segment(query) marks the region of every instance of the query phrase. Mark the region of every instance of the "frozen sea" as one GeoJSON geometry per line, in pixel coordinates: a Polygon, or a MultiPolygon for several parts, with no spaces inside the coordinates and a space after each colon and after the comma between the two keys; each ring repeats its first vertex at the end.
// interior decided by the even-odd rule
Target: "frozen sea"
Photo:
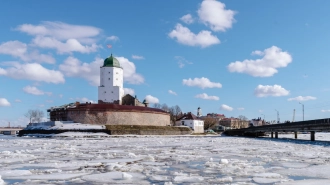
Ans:
{"type": "Polygon", "coordinates": [[[330,133],[316,133],[316,142],[308,141],[310,134],[300,134],[297,141],[292,140],[294,134],[278,136],[283,139],[257,138],[250,138],[217,136],[109,136],[102,134],[96,134],[92,137],[85,138],[82,134],[72,133],[65,133],[56,136],[70,136],[45,138],[26,137],[0,136],[0,184],[44,185],[57,184],[76,185],[89,184],[93,185],[114,184],[159,184],[163,185],[182,184],[216,184],[249,185],[261,184],[266,185],[325,185],[330,184],[330,133]]]}

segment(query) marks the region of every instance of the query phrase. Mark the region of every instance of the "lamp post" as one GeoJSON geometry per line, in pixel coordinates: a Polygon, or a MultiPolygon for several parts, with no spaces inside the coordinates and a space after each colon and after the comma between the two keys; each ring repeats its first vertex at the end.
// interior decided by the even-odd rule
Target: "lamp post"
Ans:
{"type": "Polygon", "coordinates": [[[303,117],[303,122],[304,120],[304,104],[303,104],[300,102],[298,103],[302,105],[303,117]]]}
{"type": "Polygon", "coordinates": [[[281,122],[280,121],[279,114],[279,110],[278,112],[275,108],[275,110],[277,113],[277,123],[281,122]]]}

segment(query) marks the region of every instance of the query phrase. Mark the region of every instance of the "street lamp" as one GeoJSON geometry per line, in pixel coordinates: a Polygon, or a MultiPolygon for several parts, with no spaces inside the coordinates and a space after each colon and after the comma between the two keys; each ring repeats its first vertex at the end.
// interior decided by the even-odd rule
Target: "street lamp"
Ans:
{"type": "Polygon", "coordinates": [[[280,123],[279,112],[279,110],[278,112],[275,108],[275,110],[277,113],[277,123],[280,123]]]}
{"type": "Polygon", "coordinates": [[[298,103],[302,105],[303,117],[303,122],[304,120],[304,104],[303,104],[300,102],[298,103]]]}

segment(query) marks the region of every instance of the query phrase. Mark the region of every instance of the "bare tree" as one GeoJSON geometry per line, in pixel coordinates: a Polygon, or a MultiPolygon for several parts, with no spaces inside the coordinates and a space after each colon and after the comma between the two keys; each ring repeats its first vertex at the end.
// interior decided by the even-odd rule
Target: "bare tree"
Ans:
{"type": "Polygon", "coordinates": [[[177,105],[175,106],[174,107],[174,111],[176,116],[177,116],[182,113],[182,112],[181,108],[177,105]]]}
{"type": "Polygon", "coordinates": [[[153,106],[155,108],[161,109],[161,105],[158,103],[154,103],[153,106]]]}
{"type": "Polygon", "coordinates": [[[241,115],[237,117],[239,118],[239,119],[244,121],[248,121],[248,118],[242,115],[241,115]]]}
{"type": "Polygon", "coordinates": [[[171,125],[174,126],[175,124],[176,119],[177,119],[175,115],[175,111],[174,107],[170,107],[169,109],[170,117],[171,125]]]}
{"type": "Polygon", "coordinates": [[[168,108],[167,103],[166,105],[165,103],[161,105],[161,109],[167,112],[169,112],[169,106],[168,108]]]}
{"type": "Polygon", "coordinates": [[[42,119],[44,116],[44,112],[37,109],[33,110],[34,109],[30,109],[25,115],[28,119],[29,117],[30,123],[35,122],[33,123],[38,123],[42,121],[42,119]]]}
{"type": "Polygon", "coordinates": [[[173,125],[175,125],[175,123],[178,118],[178,117],[181,113],[181,108],[177,105],[175,106],[173,106],[169,108],[170,118],[172,126],[173,125]]]}
{"type": "Polygon", "coordinates": [[[204,120],[204,128],[205,130],[209,129],[217,124],[217,119],[210,117],[206,117],[204,120]]]}

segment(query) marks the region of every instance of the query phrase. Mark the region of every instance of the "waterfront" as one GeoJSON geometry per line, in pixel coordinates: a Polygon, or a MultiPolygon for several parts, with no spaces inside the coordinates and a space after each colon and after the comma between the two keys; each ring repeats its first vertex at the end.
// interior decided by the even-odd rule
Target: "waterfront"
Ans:
{"type": "MultiPolygon", "coordinates": [[[[302,139],[306,137],[306,141],[298,140],[260,138],[247,138],[216,136],[109,136],[101,134],[97,135],[93,138],[71,137],[41,138],[0,136],[0,174],[3,181],[7,184],[133,184],[285,184],[330,184],[330,155],[330,134],[324,133],[317,133],[315,142],[308,141],[309,134],[298,135],[298,139],[302,139]]],[[[279,138],[295,136],[286,134],[278,136],[279,138]]]]}

